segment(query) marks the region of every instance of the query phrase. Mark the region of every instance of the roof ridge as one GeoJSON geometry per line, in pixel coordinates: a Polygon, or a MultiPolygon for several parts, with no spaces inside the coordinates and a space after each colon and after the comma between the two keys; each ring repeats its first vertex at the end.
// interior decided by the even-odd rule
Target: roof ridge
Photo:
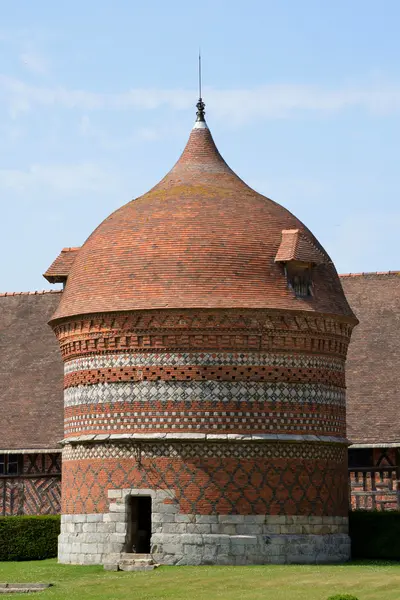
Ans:
{"type": "Polygon", "coordinates": [[[326,258],[326,257],[324,253],[318,245],[316,244],[314,239],[308,234],[303,230],[299,229],[298,230],[298,239],[297,244],[301,243],[300,242],[300,238],[301,238],[307,242],[324,260],[325,262],[326,258]]]}
{"type": "Polygon", "coordinates": [[[372,275],[400,275],[400,271],[374,271],[370,272],[349,273],[347,273],[339,274],[339,277],[356,277],[372,275]]]}
{"type": "Polygon", "coordinates": [[[31,295],[36,295],[53,294],[62,293],[63,290],[39,290],[41,291],[37,291],[15,292],[6,292],[0,293],[0,297],[10,297],[14,296],[31,295]]]}
{"type": "Polygon", "coordinates": [[[299,229],[298,228],[295,230],[292,231],[295,232],[294,239],[293,256],[297,256],[297,254],[300,242],[301,237],[301,233],[299,229]]]}

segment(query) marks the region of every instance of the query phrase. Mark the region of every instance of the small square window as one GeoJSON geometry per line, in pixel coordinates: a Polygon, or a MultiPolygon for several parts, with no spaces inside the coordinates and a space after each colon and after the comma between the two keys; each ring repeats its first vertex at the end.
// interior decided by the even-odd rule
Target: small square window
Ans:
{"type": "Polygon", "coordinates": [[[18,475],[18,471],[19,463],[18,455],[9,455],[8,457],[7,472],[8,475],[18,475]]]}
{"type": "Polygon", "coordinates": [[[349,449],[348,454],[348,462],[349,468],[363,468],[367,467],[372,468],[373,466],[373,454],[372,449],[368,448],[363,448],[359,449],[349,449]]]}
{"type": "Polygon", "coordinates": [[[16,454],[0,454],[0,476],[15,476],[19,475],[20,471],[20,463],[21,465],[20,455],[16,454]]]}
{"type": "Polygon", "coordinates": [[[308,297],[312,296],[312,271],[310,266],[298,263],[286,264],[286,272],[288,285],[293,291],[297,297],[308,297]]]}

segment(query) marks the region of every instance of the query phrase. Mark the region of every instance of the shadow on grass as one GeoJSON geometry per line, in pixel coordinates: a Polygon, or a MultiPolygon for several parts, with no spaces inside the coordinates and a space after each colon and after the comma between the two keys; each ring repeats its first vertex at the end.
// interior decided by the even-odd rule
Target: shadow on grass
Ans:
{"type": "MultiPolygon", "coordinates": [[[[362,566],[400,566],[400,561],[393,560],[377,559],[355,559],[350,561],[341,563],[334,563],[326,566],[332,567],[337,566],[343,567],[362,566]]],[[[323,564],[318,566],[324,566],[323,564]]]]}

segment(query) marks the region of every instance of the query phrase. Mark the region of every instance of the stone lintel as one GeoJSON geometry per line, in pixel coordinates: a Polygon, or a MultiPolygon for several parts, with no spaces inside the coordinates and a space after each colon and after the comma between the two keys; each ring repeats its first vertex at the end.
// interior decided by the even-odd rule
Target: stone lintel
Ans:
{"type": "Polygon", "coordinates": [[[306,442],[349,445],[349,441],[345,438],[330,436],[302,435],[280,434],[214,434],[192,433],[151,433],[141,434],[137,433],[129,434],[125,434],[95,435],[84,435],[65,438],[62,442],[63,445],[74,444],[104,442],[124,442],[128,443],[137,442],[173,441],[220,442],[277,442],[302,443],[306,442]]]}

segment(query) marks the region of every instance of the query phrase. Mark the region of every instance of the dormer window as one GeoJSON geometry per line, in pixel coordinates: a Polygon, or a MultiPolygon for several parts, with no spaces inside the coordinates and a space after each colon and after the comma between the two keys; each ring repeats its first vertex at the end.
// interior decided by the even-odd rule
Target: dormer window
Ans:
{"type": "Polygon", "coordinates": [[[80,247],[72,247],[70,248],[64,248],[43,276],[51,283],[62,283],[64,290],[67,280],[68,276],[80,247]]]}
{"type": "Polygon", "coordinates": [[[312,295],[312,265],[307,265],[293,261],[286,264],[285,267],[285,271],[288,285],[293,291],[297,297],[307,297],[312,295]]]}
{"type": "Polygon", "coordinates": [[[283,230],[280,245],[274,261],[282,264],[287,281],[288,288],[293,291],[296,297],[302,298],[311,297],[313,294],[313,275],[314,267],[324,262],[325,258],[321,250],[314,245],[313,241],[308,238],[305,233],[297,229],[292,230],[283,230]]]}

